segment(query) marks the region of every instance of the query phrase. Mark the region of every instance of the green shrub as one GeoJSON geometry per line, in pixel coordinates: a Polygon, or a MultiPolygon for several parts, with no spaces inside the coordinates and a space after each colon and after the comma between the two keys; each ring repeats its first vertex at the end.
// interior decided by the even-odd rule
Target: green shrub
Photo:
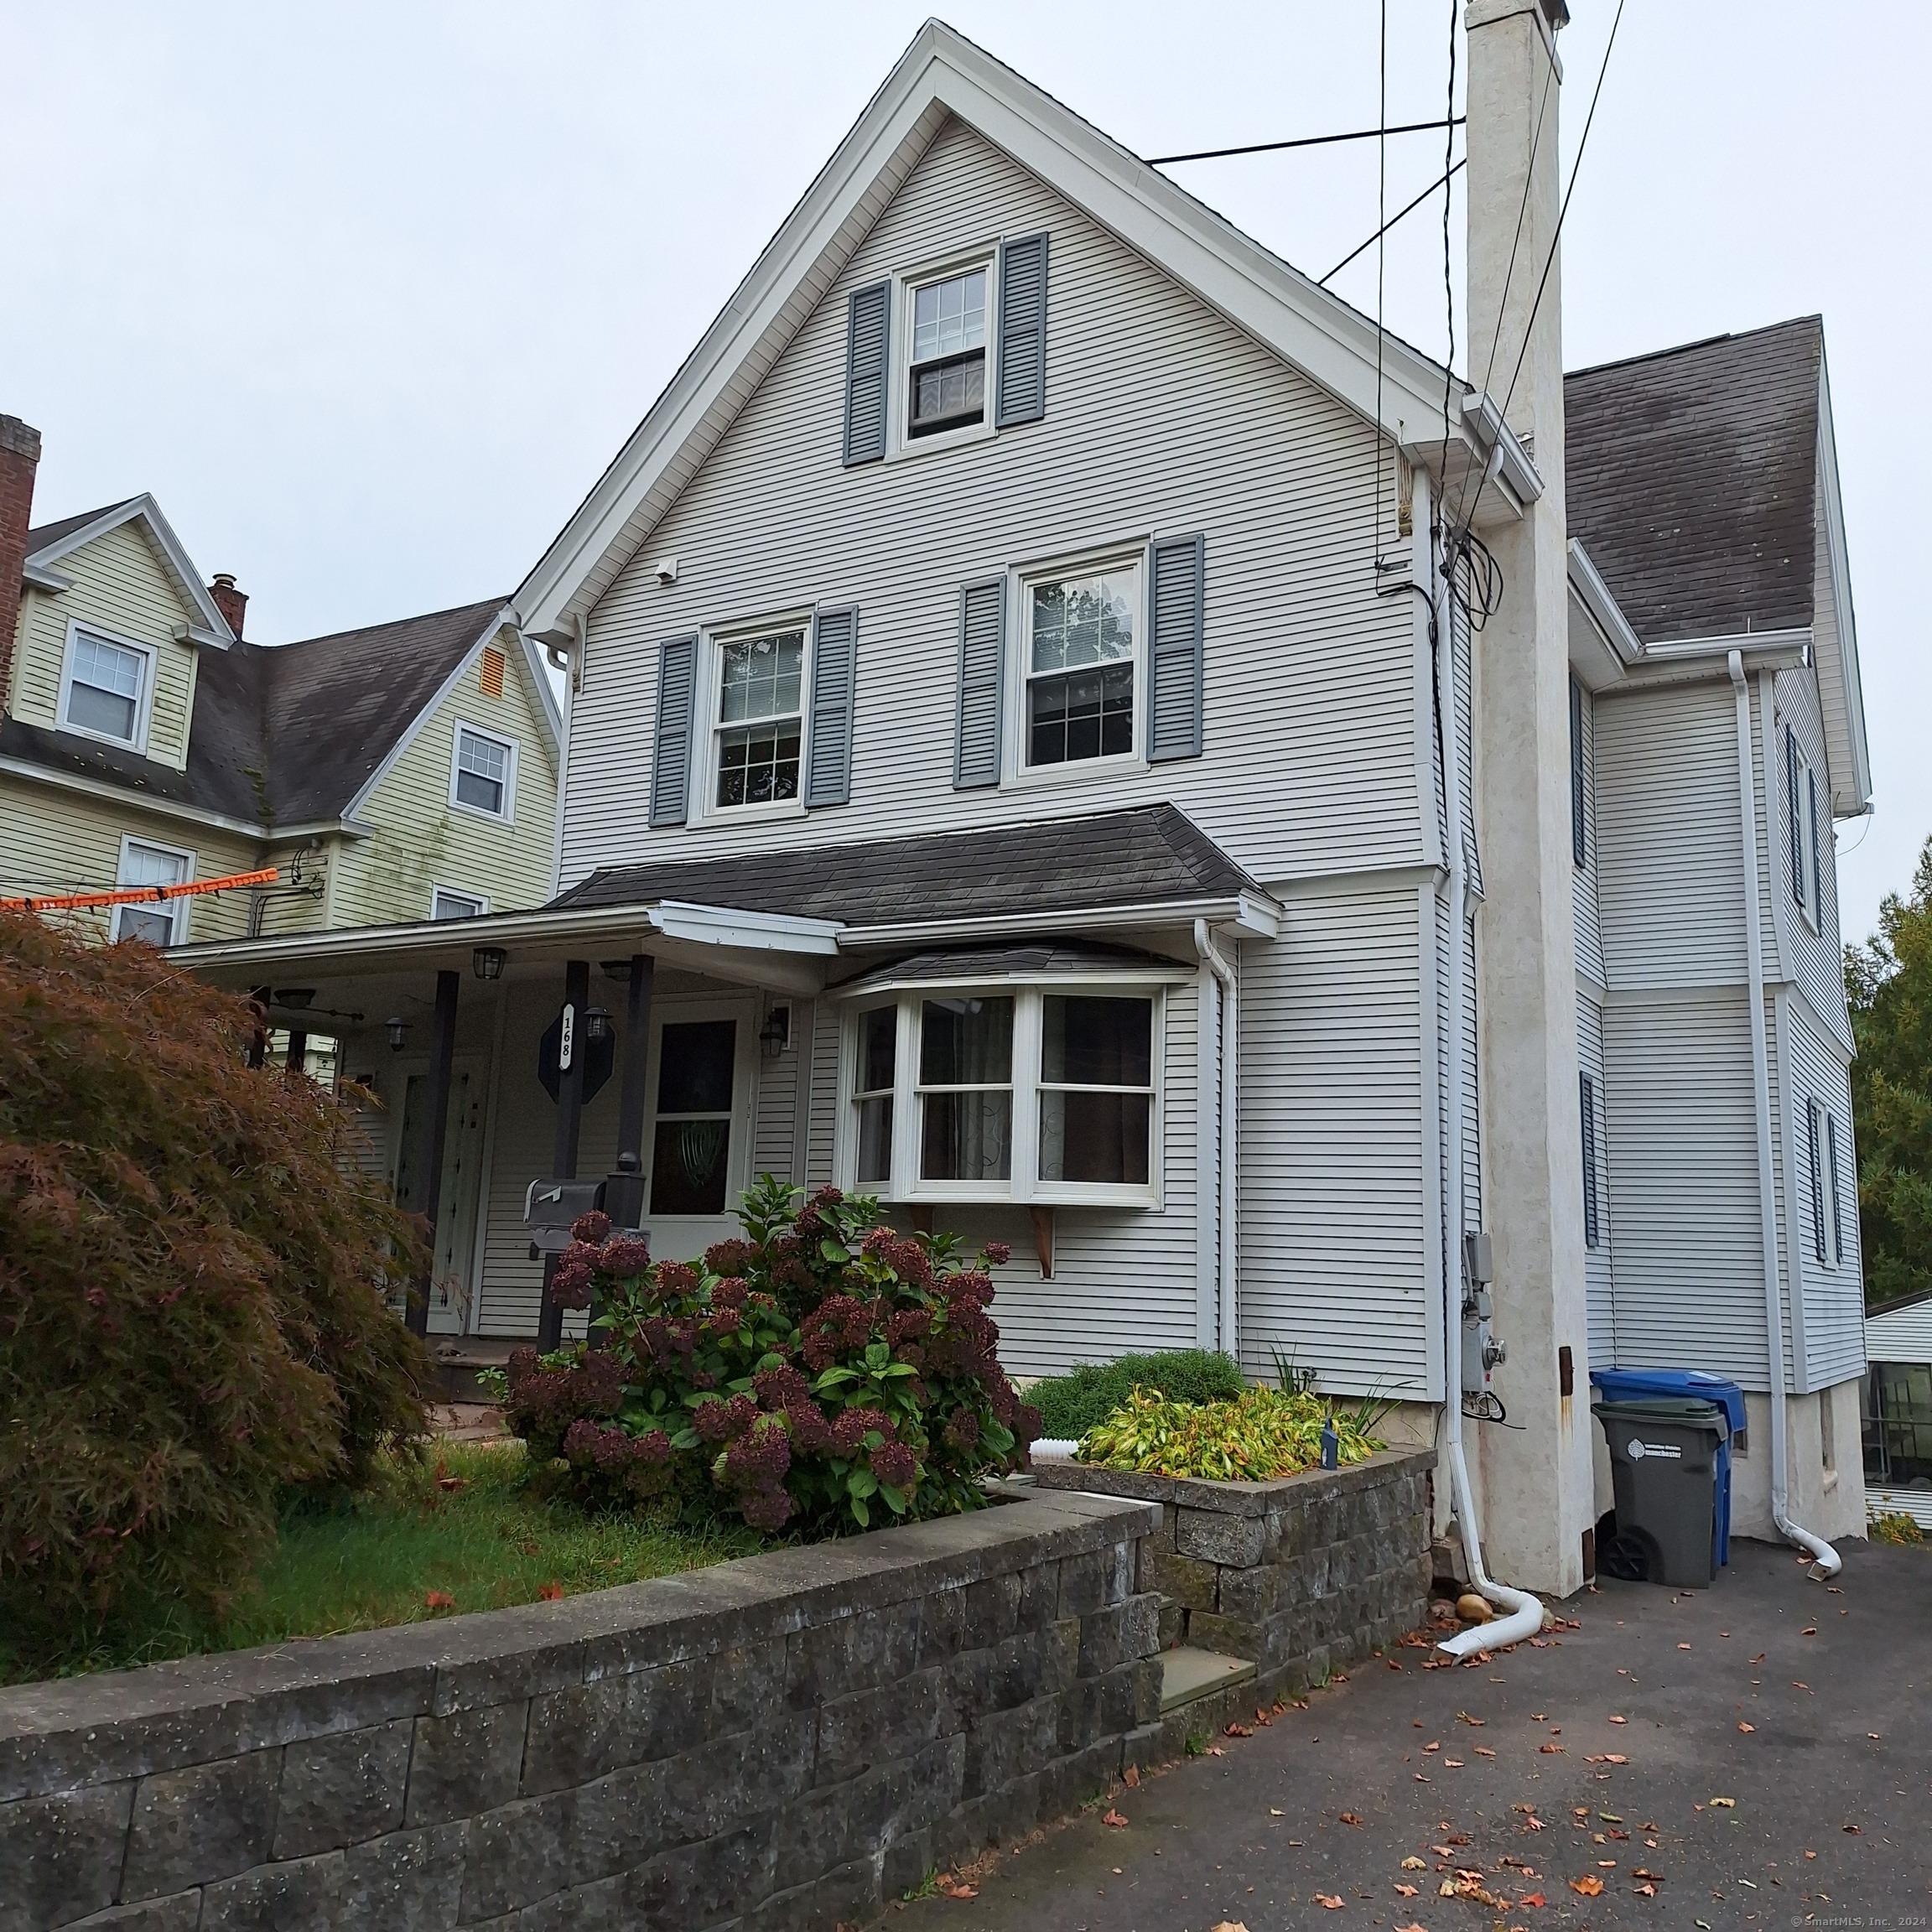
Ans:
{"type": "Polygon", "coordinates": [[[1256,1388],[1230,1401],[1202,1405],[1174,1401],[1143,1389],[1134,1391],[1112,1415],[1088,1431],[1080,1441],[1080,1461],[1124,1471],[1218,1480],[1272,1480],[1318,1466],[1323,1425],[1332,1420],[1339,1439],[1339,1460],[1344,1464],[1360,1462],[1385,1446],[1365,1432],[1358,1412],[1344,1411],[1310,1392],[1291,1393],[1256,1388]]]}
{"type": "Polygon", "coordinates": [[[1026,1396],[1040,1411],[1043,1436],[1076,1440],[1114,1412],[1136,1386],[1150,1389],[1175,1401],[1200,1403],[1223,1401],[1240,1395],[1247,1386],[1238,1363],[1229,1355],[1197,1348],[1161,1353],[1126,1355],[1109,1363],[1083,1366],[1066,1374],[1035,1382],[1026,1389],[1026,1396]]]}
{"type": "Polygon", "coordinates": [[[0,915],[0,1623],[17,1641],[69,1648],[78,1638],[160,1611],[216,1616],[273,1542],[278,1505],[288,1487],[360,1482],[383,1442],[420,1431],[427,1352],[383,1305],[391,1274],[418,1266],[420,1239],[380,1187],[338,1162],[346,1113],[309,1082],[244,1064],[253,1015],[244,1000],[204,986],[146,946],[84,947],[23,915],[0,915]]]}
{"type": "Polygon", "coordinates": [[[508,1365],[506,1418],[538,1459],[564,1460],[573,1493],[591,1506],[647,1505],[694,1524],[736,1518],[761,1532],[818,1536],[975,1508],[986,1500],[981,1478],[1018,1465],[1038,1430],[1036,1411],[1020,1400],[998,1363],[989,1265],[1006,1256],[994,1249],[965,1266],[949,1238],[900,1234],[880,1223],[878,1202],[825,1187],[799,1206],[802,1192],[766,1176],[745,1197],[740,1217],[749,1238],[716,1243],[698,1263],[652,1262],[641,1238],[612,1233],[606,1216],[584,1216],[557,1270],[553,1290],[563,1306],[595,1306],[609,1346],[545,1357],[519,1349],[508,1365]]]}

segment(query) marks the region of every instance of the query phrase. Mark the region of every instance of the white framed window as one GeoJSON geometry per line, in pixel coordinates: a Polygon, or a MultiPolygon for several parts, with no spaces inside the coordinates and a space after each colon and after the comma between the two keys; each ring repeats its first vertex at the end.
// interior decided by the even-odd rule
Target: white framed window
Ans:
{"type": "MultiPolygon", "coordinates": [[[[190,882],[194,878],[195,853],[123,836],[116,882],[120,887],[174,886],[190,882]]],[[[109,937],[115,942],[130,938],[164,948],[180,943],[185,938],[189,902],[185,898],[147,903],[123,903],[114,907],[109,937]]]]}
{"type": "Polygon", "coordinates": [[[708,745],[702,775],[703,813],[707,817],[801,812],[805,743],[804,698],[813,626],[808,612],[744,629],[710,635],[706,641],[703,703],[708,745]]]}
{"type": "Polygon", "coordinates": [[[58,716],[62,729],[140,752],[145,751],[152,704],[155,657],[153,649],[73,623],[69,626],[62,673],[58,716]]]}
{"type": "Polygon", "coordinates": [[[502,823],[513,822],[517,748],[517,742],[459,722],[455,730],[449,801],[452,807],[502,823]]]}
{"type": "Polygon", "coordinates": [[[1790,887],[1793,900],[1815,929],[1819,928],[1822,915],[1822,863],[1820,849],[1817,782],[1815,770],[1801,748],[1793,726],[1785,727],[1787,805],[1790,887]]]}
{"type": "Polygon", "coordinates": [[[892,340],[895,361],[892,440],[899,454],[991,434],[996,354],[997,249],[990,245],[970,254],[901,273],[896,280],[892,340]]]}
{"type": "Polygon", "coordinates": [[[1155,1207],[1159,1198],[1164,988],[1143,981],[912,986],[854,1005],[845,1026],[840,1086],[839,1170],[846,1186],[902,1201],[980,1199],[1155,1207]]]}
{"type": "Polygon", "coordinates": [[[432,889],[430,919],[436,922],[470,918],[486,915],[490,908],[487,896],[438,886],[432,889]]]}
{"type": "Polygon", "coordinates": [[[1142,756],[1146,685],[1143,558],[1135,553],[1017,574],[1015,674],[1007,679],[1012,709],[1006,739],[1014,747],[1015,776],[1073,776],[1093,765],[1137,763],[1142,756]]]}

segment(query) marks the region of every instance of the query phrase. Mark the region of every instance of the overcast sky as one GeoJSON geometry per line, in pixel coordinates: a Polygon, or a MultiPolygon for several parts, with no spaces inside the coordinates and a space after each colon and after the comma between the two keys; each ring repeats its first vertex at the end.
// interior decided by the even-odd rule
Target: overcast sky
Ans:
{"type": "MultiPolygon", "coordinates": [[[[591,485],[918,28],[922,6],[487,4],[143,5],[0,0],[0,70],[11,77],[0,128],[0,406],[44,432],[36,515],[43,520],[151,490],[204,571],[231,570],[251,595],[250,635],[274,642],[509,592],[591,485]]],[[[1917,610],[1926,594],[1919,428],[1885,420],[1901,340],[1917,356],[1929,304],[1920,86],[1932,54],[1932,9],[1908,0],[1846,9],[1796,0],[1628,0],[1564,237],[1566,364],[1572,368],[1814,311],[1825,316],[1877,797],[1877,817],[1840,831],[1846,933],[1862,935],[1932,828],[1931,683],[1917,610]]],[[[1378,6],[957,0],[951,23],[1142,154],[1374,125],[1378,106],[1378,6]]],[[[1374,144],[1176,167],[1174,177],[1301,267],[1321,275],[1374,230],[1374,144]]],[[[1389,0],[1389,121],[1440,117],[1449,77],[1450,0],[1389,0]]],[[[1446,345],[1439,198],[1390,237],[1383,310],[1391,327],[1437,355],[1446,345]]],[[[1563,37],[1566,169],[1602,59],[1615,0],[1572,0],[1577,18],[1563,37]]],[[[1442,172],[1440,135],[1389,143],[1388,207],[1396,209],[1442,172]]],[[[1335,284],[1373,312],[1373,252],[1335,284]]]]}

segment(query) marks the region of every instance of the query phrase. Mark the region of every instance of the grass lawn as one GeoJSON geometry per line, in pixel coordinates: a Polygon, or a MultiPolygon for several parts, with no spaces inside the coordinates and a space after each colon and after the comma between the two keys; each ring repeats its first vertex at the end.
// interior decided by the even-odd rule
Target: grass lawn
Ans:
{"type": "Polygon", "coordinates": [[[14,1652],[0,1633],[0,1683],[127,1666],[181,1655],[379,1627],[515,1605],[673,1573],[753,1552],[761,1545],[750,1530],[706,1537],[615,1516],[591,1517],[568,1503],[547,1498],[525,1483],[522,1444],[434,1446],[420,1462],[399,1457],[387,1462],[372,1489],[333,1509],[300,1508],[283,1519],[278,1545],[251,1590],[218,1627],[197,1626],[181,1616],[166,1617],[143,1633],[80,1645],[62,1659],[27,1659],[14,1652]]]}

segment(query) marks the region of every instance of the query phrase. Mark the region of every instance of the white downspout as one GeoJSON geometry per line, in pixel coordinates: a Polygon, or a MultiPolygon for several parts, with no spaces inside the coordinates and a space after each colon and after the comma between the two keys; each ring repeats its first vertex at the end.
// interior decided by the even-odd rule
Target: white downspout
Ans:
{"type": "Polygon", "coordinates": [[[1739,650],[1731,650],[1727,661],[1735,698],[1740,807],[1746,888],[1747,953],[1760,1217],[1764,1280],[1770,1414],[1770,1506],[1774,1524],[1781,1535],[1815,1558],[1815,1574],[1824,1578],[1838,1574],[1842,1561],[1831,1545],[1792,1522],[1787,1514],[1787,1460],[1784,1318],[1778,1249],[1768,1054],[1764,1034],[1763,969],[1757,839],[1754,763],[1749,689],[1739,650]]]}
{"type": "MultiPolygon", "coordinates": [[[[1208,968],[1218,986],[1215,1047],[1219,1064],[1218,1245],[1218,1345],[1222,1352],[1239,1358],[1239,1346],[1236,1291],[1236,1220],[1238,1194],[1237,1135],[1239,1016],[1237,976],[1232,964],[1219,950],[1205,920],[1195,921],[1194,938],[1198,958],[1208,968]]],[[[1204,1038],[1197,1050],[1207,1051],[1204,1038]]]]}
{"type": "Polygon", "coordinates": [[[1490,1580],[1483,1564],[1476,1511],[1462,1442],[1460,1367],[1465,1213],[1463,1124],[1467,1077],[1462,1010],[1467,970],[1467,893],[1455,647],[1447,592],[1433,540],[1430,550],[1431,618],[1436,631],[1436,669],[1437,708],[1441,716],[1445,787],[1449,804],[1448,866],[1451,989],[1450,1102],[1447,1140],[1447,1246],[1443,1268],[1444,1432],[1457,1518],[1471,1580],[1479,1594],[1506,1612],[1502,1619],[1465,1630],[1441,1641],[1437,1648],[1458,1658],[1479,1649],[1496,1649],[1536,1634],[1543,1627],[1545,1607],[1535,1595],[1490,1580]]]}

